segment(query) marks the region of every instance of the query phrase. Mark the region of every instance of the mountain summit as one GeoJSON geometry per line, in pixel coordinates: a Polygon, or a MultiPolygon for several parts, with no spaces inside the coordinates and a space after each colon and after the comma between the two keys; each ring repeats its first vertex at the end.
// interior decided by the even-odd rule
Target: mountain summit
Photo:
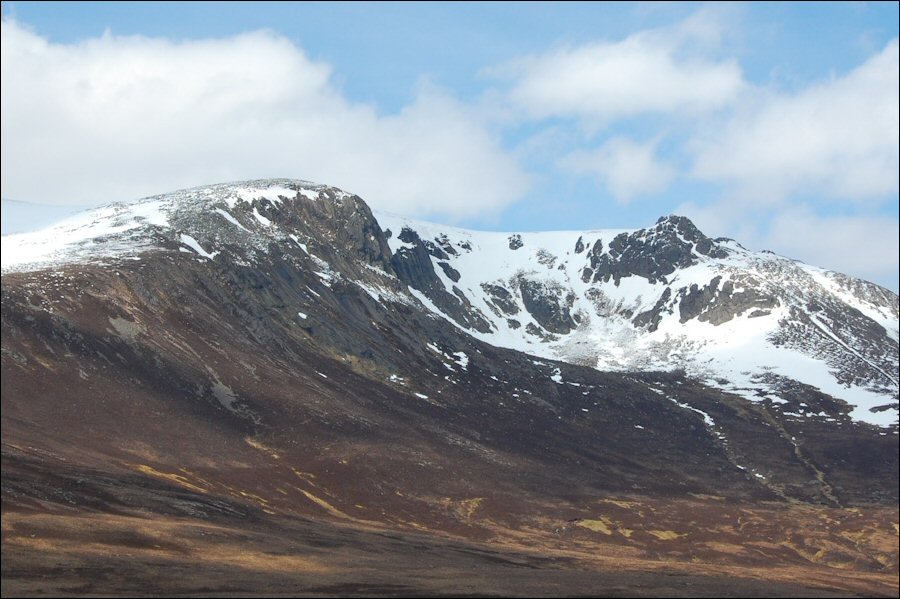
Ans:
{"type": "Polygon", "coordinates": [[[275,179],[205,186],[84,212],[43,231],[2,237],[4,582],[23,592],[36,571],[51,588],[86,588],[101,595],[128,591],[127,584],[94,574],[112,565],[161,594],[230,592],[236,589],[340,595],[373,588],[412,593],[590,594],[613,583],[608,565],[628,556],[631,582],[661,593],[799,594],[798,581],[828,581],[834,588],[872,595],[896,587],[898,297],[879,286],[705,235],[685,217],[666,216],[647,229],[528,233],[473,232],[374,212],[356,195],[304,181],[275,179]],[[250,579],[215,578],[221,564],[237,565],[250,579]],[[672,591],[669,570],[691,575],[691,588],[672,591]],[[186,563],[190,575],[160,578],[158,569],[186,563]],[[472,587],[460,586],[461,573],[475,571],[472,587]],[[721,578],[723,566],[745,582],[721,578]],[[363,564],[348,571],[346,554],[363,564]],[[47,574],[47,561],[67,565],[47,574]],[[792,568],[773,573],[773,561],[792,568]]]}

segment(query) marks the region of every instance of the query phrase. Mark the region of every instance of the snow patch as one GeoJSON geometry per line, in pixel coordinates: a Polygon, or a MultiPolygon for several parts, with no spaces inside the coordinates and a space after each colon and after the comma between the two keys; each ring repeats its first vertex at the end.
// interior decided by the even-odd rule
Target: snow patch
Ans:
{"type": "Polygon", "coordinates": [[[456,362],[463,370],[467,370],[469,362],[469,358],[462,350],[457,352],[453,352],[452,356],[456,356],[456,362]]]}
{"type": "Polygon", "coordinates": [[[294,234],[290,234],[289,236],[298,246],[303,251],[309,256],[309,252],[307,247],[305,243],[300,242],[299,238],[294,234]]]}
{"type": "Polygon", "coordinates": [[[210,253],[204,250],[200,244],[192,237],[186,234],[181,234],[180,237],[181,242],[191,248],[195,252],[204,258],[211,259],[218,255],[218,251],[210,253]]]}
{"type": "Polygon", "coordinates": [[[247,229],[228,212],[220,208],[215,208],[215,211],[222,216],[229,222],[244,231],[249,233],[250,231],[247,229]]]}
{"type": "Polygon", "coordinates": [[[256,206],[254,206],[252,213],[257,220],[262,224],[267,227],[272,227],[272,221],[267,218],[259,213],[256,206]]]}
{"type": "Polygon", "coordinates": [[[286,187],[275,186],[266,188],[246,188],[237,190],[237,194],[240,199],[248,203],[252,203],[255,199],[266,199],[270,201],[274,204],[279,204],[282,200],[282,196],[290,199],[296,197],[298,192],[286,187]]]}
{"type": "Polygon", "coordinates": [[[550,379],[556,383],[559,384],[563,384],[563,379],[561,374],[561,370],[557,367],[554,372],[551,376],[550,379]]]}
{"type": "Polygon", "coordinates": [[[376,285],[365,283],[361,281],[352,281],[377,302],[382,303],[386,301],[408,305],[412,304],[411,299],[401,293],[376,285]]]}

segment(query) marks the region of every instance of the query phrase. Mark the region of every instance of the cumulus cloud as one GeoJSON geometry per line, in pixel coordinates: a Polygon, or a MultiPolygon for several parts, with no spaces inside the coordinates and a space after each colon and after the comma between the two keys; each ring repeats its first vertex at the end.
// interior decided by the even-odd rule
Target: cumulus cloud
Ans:
{"type": "Polygon", "coordinates": [[[692,175],[700,179],[723,183],[733,189],[736,196],[755,201],[778,202],[795,193],[814,193],[827,197],[850,201],[884,197],[898,192],[898,149],[900,145],[900,92],[897,39],[850,73],[804,89],[794,94],[758,90],[738,106],[725,123],[716,123],[698,134],[691,144],[695,158],[692,175]]]}
{"type": "Polygon", "coordinates": [[[638,196],[660,192],[667,189],[677,173],[671,165],[663,163],[656,158],[656,143],[640,144],[626,137],[616,137],[609,140],[596,150],[590,151],[579,150],[571,153],[561,159],[558,165],[562,170],[583,175],[592,175],[597,179],[598,185],[606,187],[618,202],[626,203],[638,196]]]}
{"type": "Polygon", "coordinates": [[[718,37],[718,28],[713,20],[698,15],[673,27],[639,32],[617,42],[597,42],[574,47],[566,47],[522,59],[490,73],[510,80],[509,101],[529,118],[576,117],[595,125],[644,113],[701,113],[727,105],[741,92],[744,82],[739,64],[731,59],[719,60],[709,57],[705,51],[718,37]]]}
{"type": "Polygon", "coordinates": [[[456,219],[496,212],[520,198],[527,188],[529,178],[477,114],[442,91],[422,85],[412,103],[396,114],[381,115],[371,106],[348,101],[332,83],[330,66],[307,58],[303,51],[275,32],[259,31],[226,38],[176,42],[160,38],[103,36],[74,44],[53,44],[11,18],[2,22],[2,196],[48,203],[89,204],[126,199],[209,182],[273,176],[297,177],[335,185],[359,194],[379,209],[456,219]]]}

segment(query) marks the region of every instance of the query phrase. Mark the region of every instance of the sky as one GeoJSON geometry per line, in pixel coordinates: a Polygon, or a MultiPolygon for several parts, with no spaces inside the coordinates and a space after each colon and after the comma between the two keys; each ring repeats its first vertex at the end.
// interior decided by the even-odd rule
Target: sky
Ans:
{"type": "Polygon", "coordinates": [[[2,7],[2,147],[2,198],[51,205],[91,206],[215,182],[272,177],[298,178],[333,185],[360,195],[375,209],[476,229],[512,231],[646,227],[667,213],[689,216],[707,235],[733,237],[751,250],[764,249],[898,289],[898,149],[900,142],[898,3],[407,3],[181,3],[3,2],[2,7]]]}

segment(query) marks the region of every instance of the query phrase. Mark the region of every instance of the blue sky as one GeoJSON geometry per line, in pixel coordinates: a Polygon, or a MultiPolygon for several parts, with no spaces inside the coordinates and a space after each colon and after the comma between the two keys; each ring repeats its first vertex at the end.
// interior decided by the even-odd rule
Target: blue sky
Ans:
{"type": "Polygon", "coordinates": [[[355,191],[376,208],[475,228],[513,230],[575,229],[646,226],[673,211],[691,217],[709,235],[734,237],[751,249],[766,249],[898,288],[898,3],[572,3],[384,3],[3,3],[2,196],[53,204],[99,204],[215,181],[272,176],[307,178],[355,191]]]}

